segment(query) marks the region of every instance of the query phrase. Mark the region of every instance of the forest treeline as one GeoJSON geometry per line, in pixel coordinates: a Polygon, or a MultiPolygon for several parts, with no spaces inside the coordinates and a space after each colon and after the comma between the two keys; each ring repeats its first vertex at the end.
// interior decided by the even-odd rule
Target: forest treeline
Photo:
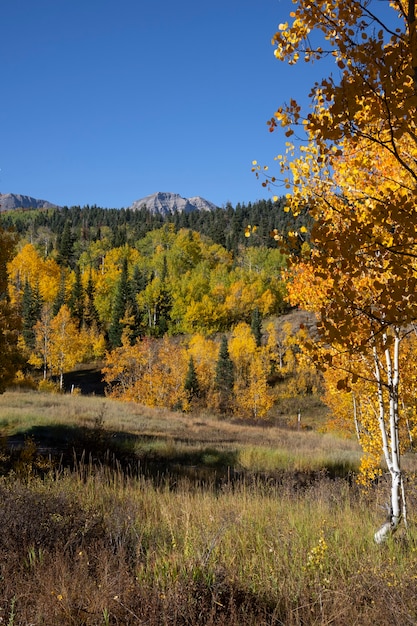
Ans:
{"type": "Polygon", "coordinates": [[[295,217],[292,213],[283,211],[285,199],[280,198],[275,201],[270,199],[246,203],[239,203],[234,207],[229,203],[223,208],[218,208],[213,211],[196,211],[188,213],[176,213],[165,215],[150,212],[146,207],[137,210],[129,209],[106,209],[95,206],[79,206],[32,210],[16,210],[0,213],[3,228],[13,228],[18,234],[34,243],[46,246],[51,251],[55,246],[59,246],[64,233],[69,229],[76,242],[76,249],[80,250],[90,242],[102,238],[103,234],[109,236],[112,247],[118,247],[127,243],[132,244],[143,237],[149,232],[157,229],[168,223],[173,224],[176,229],[188,228],[208,237],[214,242],[220,244],[229,251],[237,252],[240,246],[245,244],[245,228],[249,225],[257,225],[256,236],[251,239],[251,246],[275,247],[276,244],[269,234],[276,228],[284,237],[286,233],[299,230],[302,226],[311,227],[311,220],[306,210],[295,217]]]}
{"type": "MultiPolygon", "coordinates": [[[[18,344],[21,359],[20,376],[24,381],[36,371],[42,372],[41,388],[55,379],[62,388],[64,373],[85,362],[104,361],[103,373],[111,395],[145,404],[186,410],[203,406],[214,411],[251,418],[265,418],[279,396],[316,389],[319,377],[302,360],[291,328],[280,329],[270,321],[289,309],[286,300],[286,256],[267,230],[279,223],[268,212],[274,207],[270,201],[246,207],[219,209],[218,213],[199,212],[162,219],[144,210],[116,212],[92,207],[39,211],[14,211],[1,216],[3,227],[14,228],[16,245],[6,264],[8,300],[20,321],[18,344]],[[227,248],[206,234],[211,229],[234,242],[227,248]],[[201,232],[182,223],[191,221],[201,228],[201,232]],[[297,370],[299,381],[291,384],[297,370]]],[[[278,202],[275,209],[289,228],[290,221],[278,202]]],[[[302,233],[308,229],[299,217],[302,233]]]]}

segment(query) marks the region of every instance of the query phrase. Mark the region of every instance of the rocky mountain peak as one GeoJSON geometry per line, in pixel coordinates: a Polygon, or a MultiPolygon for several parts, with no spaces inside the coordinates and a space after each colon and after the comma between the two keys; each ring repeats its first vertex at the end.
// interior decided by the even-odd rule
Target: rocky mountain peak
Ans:
{"type": "Polygon", "coordinates": [[[25,195],[8,193],[6,194],[0,194],[0,211],[6,211],[21,208],[28,209],[51,208],[56,207],[56,205],[45,200],[37,199],[30,196],[25,195]]]}
{"type": "Polygon", "coordinates": [[[198,196],[189,198],[185,198],[176,193],[166,192],[158,192],[147,196],[134,202],[129,208],[135,210],[145,207],[152,213],[167,215],[175,212],[179,212],[206,211],[211,211],[217,208],[214,204],[198,196]]]}

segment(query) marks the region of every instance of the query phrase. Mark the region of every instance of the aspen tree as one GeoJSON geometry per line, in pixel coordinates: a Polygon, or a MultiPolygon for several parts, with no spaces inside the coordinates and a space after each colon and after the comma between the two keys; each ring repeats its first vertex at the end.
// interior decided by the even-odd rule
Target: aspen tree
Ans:
{"type": "MultiPolygon", "coordinates": [[[[417,316],[415,300],[417,244],[415,236],[417,169],[417,49],[415,1],[386,3],[356,0],[304,0],[295,2],[288,21],[281,23],[273,39],[277,59],[293,64],[302,60],[308,62],[335,59],[330,73],[311,87],[309,110],[304,110],[294,98],[278,108],[269,122],[270,131],[282,128],[287,138],[286,154],[277,155],[278,173],[275,177],[255,162],[253,169],[258,176],[265,174],[264,186],[281,182],[288,191],[286,210],[297,214],[306,207],[315,223],[311,236],[311,254],[294,260],[300,292],[292,292],[292,303],[305,304],[318,313],[322,344],[316,356],[323,366],[337,365],[340,354],[350,355],[348,371],[342,371],[336,386],[345,391],[361,377],[373,385],[375,440],[379,441],[391,480],[391,487],[388,519],[374,535],[379,544],[396,530],[406,512],[401,464],[401,349],[417,316]],[[307,285],[306,274],[313,280],[307,285]]],[[[294,248],[304,240],[300,231],[289,234],[294,248]]]]}

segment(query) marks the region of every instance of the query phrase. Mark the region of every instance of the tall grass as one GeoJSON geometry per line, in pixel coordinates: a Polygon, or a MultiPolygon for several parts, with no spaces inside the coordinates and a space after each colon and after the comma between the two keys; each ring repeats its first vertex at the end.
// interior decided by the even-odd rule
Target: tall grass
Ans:
{"type": "Polygon", "coordinates": [[[298,624],[412,624],[417,616],[413,589],[417,572],[417,554],[414,534],[399,536],[381,549],[373,545],[371,536],[379,520],[377,492],[365,499],[345,481],[322,478],[298,492],[291,481],[270,485],[263,483],[225,485],[221,491],[196,486],[184,481],[174,489],[142,479],[132,479],[109,469],[94,470],[80,467],[75,471],[23,483],[14,477],[3,478],[0,488],[3,505],[0,513],[2,585],[0,589],[0,613],[5,617],[13,604],[14,624],[103,624],[105,615],[108,624],[298,624]]]}
{"type": "MultiPolygon", "coordinates": [[[[417,623],[415,584],[417,577],[417,540],[412,513],[408,533],[401,529],[384,547],[373,545],[372,534],[381,522],[388,486],[382,481],[363,494],[348,475],[322,470],[345,463],[348,470],[357,449],[349,442],[310,432],[302,433],[243,426],[187,416],[143,413],[141,408],[99,401],[79,398],[48,398],[12,395],[0,398],[2,416],[9,411],[9,434],[43,432],[40,428],[75,425],[85,437],[92,454],[76,454],[72,465],[45,461],[41,471],[36,471],[41,459],[29,438],[15,453],[0,482],[0,617],[2,622],[17,625],[75,626],[138,625],[308,626],[315,624],[400,626],[417,623]],[[152,454],[154,461],[197,462],[215,466],[222,459],[228,463],[232,451],[237,470],[219,482],[213,478],[189,480],[181,474],[161,474],[158,479],[129,471],[119,463],[105,463],[101,447],[91,445],[98,438],[106,445],[122,432],[132,437],[137,454],[152,454]]],[[[411,476],[408,491],[410,512],[416,510],[417,492],[411,476]]]]}

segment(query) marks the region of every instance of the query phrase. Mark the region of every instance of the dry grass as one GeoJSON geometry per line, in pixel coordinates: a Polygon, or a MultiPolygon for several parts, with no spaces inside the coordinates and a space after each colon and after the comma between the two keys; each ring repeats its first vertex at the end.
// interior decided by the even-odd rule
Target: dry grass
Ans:
{"type": "Polygon", "coordinates": [[[318,471],[324,469],[335,475],[344,475],[358,468],[360,456],[359,447],[355,441],[311,430],[300,430],[260,424],[237,423],[219,419],[210,415],[192,415],[160,409],[152,409],[132,403],[123,403],[105,398],[39,393],[6,392],[0,399],[0,431],[16,447],[21,447],[25,438],[32,438],[44,454],[64,455],[67,459],[75,454],[90,454],[97,459],[105,453],[125,465],[135,466],[139,462],[152,473],[157,471],[174,473],[179,467],[182,475],[190,475],[190,468],[206,469],[219,474],[234,472],[318,471]]]}
{"type": "MultiPolygon", "coordinates": [[[[417,577],[417,544],[413,518],[407,536],[403,530],[383,547],[373,546],[372,537],[381,520],[388,487],[383,481],[364,494],[347,478],[331,478],[319,469],[343,461],[349,465],[358,453],[354,443],[312,431],[302,432],[233,424],[212,419],[168,413],[102,399],[38,394],[7,393],[0,397],[0,415],[3,433],[24,444],[10,455],[3,447],[3,476],[0,481],[0,577],[0,619],[9,626],[114,626],[143,624],[149,626],[228,626],[399,625],[416,624],[415,581],[417,577]],[[159,479],[126,469],[121,462],[106,464],[106,448],[116,439],[115,454],[137,455],[159,467],[174,469],[192,461],[217,469],[233,460],[237,465],[236,473],[225,474],[222,481],[185,478],[181,473],[160,472],[159,479]],[[70,443],[86,447],[90,454],[78,453],[73,464],[55,463],[40,454],[36,434],[74,435],[70,443]],[[32,436],[24,442],[23,432],[32,436]]],[[[417,490],[411,477],[408,491],[410,512],[417,509],[417,490]]]]}
{"type": "Polygon", "coordinates": [[[414,578],[417,574],[417,551],[413,536],[401,536],[380,550],[369,540],[378,521],[378,492],[365,500],[344,481],[323,478],[296,492],[291,481],[273,486],[262,484],[226,486],[220,491],[195,487],[185,481],[172,490],[167,485],[156,487],[150,481],[130,479],[108,470],[95,471],[91,469],[23,482],[10,477],[1,483],[1,563],[0,613],[8,624],[87,625],[123,624],[226,625],[233,626],[284,624],[290,626],[321,624],[415,624],[414,578]]]}

